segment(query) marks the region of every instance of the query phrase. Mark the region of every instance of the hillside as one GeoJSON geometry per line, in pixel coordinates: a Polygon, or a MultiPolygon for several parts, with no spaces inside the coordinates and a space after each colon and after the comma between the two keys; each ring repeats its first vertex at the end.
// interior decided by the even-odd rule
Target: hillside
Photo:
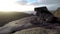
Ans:
{"type": "Polygon", "coordinates": [[[0,26],[2,26],[7,23],[12,21],[17,20],[28,16],[32,16],[31,15],[21,12],[12,12],[8,13],[10,12],[4,13],[5,12],[0,12],[0,26]]]}
{"type": "MultiPolygon", "coordinates": [[[[15,21],[10,22],[4,26],[0,28],[0,34],[9,34],[11,32],[15,30],[16,32],[14,34],[56,34],[59,33],[58,31],[60,31],[60,26],[58,27],[58,26],[54,26],[56,29],[47,29],[46,27],[48,27],[48,26],[43,26],[41,25],[42,27],[37,27],[31,24],[31,22],[30,22],[31,19],[34,19],[34,17],[36,17],[36,16],[25,17],[26,17],[18,20],[15,20],[15,21]],[[25,27],[33,27],[28,29],[24,29],[24,25],[25,27]],[[16,31],[16,30],[21,30],[21,31],[16,31]],[[23,29],[22,31],[21,29],[23,29]]],[[[52,27],[53,27],[53,26],[52,27]]],[[[12,34],[13,34],[13,33],[12,34]]]]}
{"type": "MultiPolygon", "coordinates": [[[[19,12],[7,13],[0,12],[0,26],[2,26],[7,23],[12,21],[20,19],[25,17],[32,16],[30,14],[26,14],[26,13],[19,12]]],[[[47,29],[43,29],[39,27],[35,28],[26,29],[21,31],[19,31],[13,34],[46,34],[44,33],[48,34],[46,33],[52,34],[56,34],[57,31],[52,30],[54,31],[47,29]]],[[[60,9],[58,10],[57,10],[51,13],[57,17],[60,17],[60,9]]]]}

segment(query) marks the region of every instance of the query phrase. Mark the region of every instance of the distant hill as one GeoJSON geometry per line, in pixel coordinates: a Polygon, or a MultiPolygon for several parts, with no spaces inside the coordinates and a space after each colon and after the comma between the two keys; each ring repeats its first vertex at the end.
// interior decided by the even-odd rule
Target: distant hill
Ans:
{"type": "Polygon", "coordinates": [[[56,9],[58,10],[51,12],[54,14],[52,15],[56,15],[55,16],[60,18],[60,8],[56,9]]]}
{"type": "Polygon", "coordinates": [[[12,21],[17,20],[28,16],[32,16],[31,15],[26,13],[20,12],[6,12],[8,13],[4,12],[0,12],[0,26],[2,26],[7,23],[12,21]]]}

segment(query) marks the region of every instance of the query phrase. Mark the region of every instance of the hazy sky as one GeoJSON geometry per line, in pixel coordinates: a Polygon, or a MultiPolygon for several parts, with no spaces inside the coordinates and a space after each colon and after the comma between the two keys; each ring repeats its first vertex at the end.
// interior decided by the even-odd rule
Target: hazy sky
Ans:
{"type": "Polygon", "coordinates": [[[60,0],[0,0],[0,11],[33,11],[35,7],[41,6],[39,7],[43,6],[47,6],[49,10],[53,10],[57,8],[58,7],[60,7],[60,0]]]}

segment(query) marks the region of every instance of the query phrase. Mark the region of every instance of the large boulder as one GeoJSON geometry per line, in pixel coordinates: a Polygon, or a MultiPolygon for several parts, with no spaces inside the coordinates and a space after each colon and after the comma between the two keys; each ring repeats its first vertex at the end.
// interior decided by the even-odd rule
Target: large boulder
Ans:
{"type": "Polygon", "coordinates": [[[48,11],[47,7],[36,7],[34,10],[36,11],[36,15],[37,17],[38,15],[37,20],[39,17],[40,23],[52,23],[53,24],[59,22],[57,20],[58,18],[53,15],[50,11],[48,11]]]}

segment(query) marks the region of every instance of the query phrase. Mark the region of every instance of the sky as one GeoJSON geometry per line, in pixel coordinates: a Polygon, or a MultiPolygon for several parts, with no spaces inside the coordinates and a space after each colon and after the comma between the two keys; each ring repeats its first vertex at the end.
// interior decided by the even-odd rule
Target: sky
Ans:
{"type": "Polygon", "coordinates": [[[34,11],[35,6],[36,7],[47,6],[48,9],[50,10],[54,10],[58,8],[59,6],[60,8],[60,0],[0,0],[0,11],[6,11],[4,12],[9,11],[20,11],[18,12],[25,11],[34,11]]]}

